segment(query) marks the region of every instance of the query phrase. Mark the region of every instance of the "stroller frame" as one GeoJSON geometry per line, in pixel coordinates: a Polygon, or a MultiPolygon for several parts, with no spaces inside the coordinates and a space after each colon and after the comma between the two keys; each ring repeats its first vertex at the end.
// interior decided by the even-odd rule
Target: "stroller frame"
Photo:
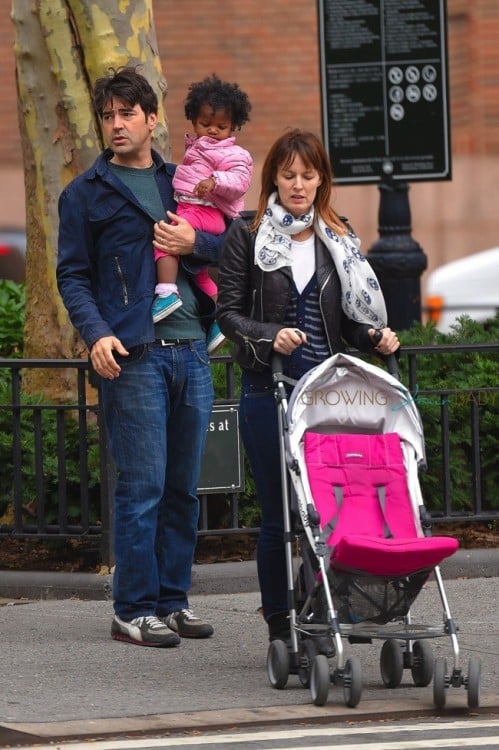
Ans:
{"type": "MultiPolygon", "coordinates": [[[[345,704],[353,708],[360,702],[363,687],[361,662],[355,654],[347,659],[343,639],[353,643],[369,643],[377,639],[384,641],[380,657],[381,676],[386,687],[393,688],[401,684],[403,669],[410,669],[416,687],[425,687],[433,681],[433,697],[436,708],[444,708],[449,687],[466,687],[469,708],[475,708],[479,706],[481,665],[479,659],[472,657],[469,662],[468,675],[464,675],[460,662],[460,652],[456,628],[447,598],[439,565],[418,571],[421,587],[433,572],[443,611],[443,620],[441,625],[413,624],[409,605],[395,621],[381,622],[343,622],[339,617],[330,583],[331,572],[330,563],[331,550],[321,529],[320,518],[311,494],[305,508],[298,503],[298,529],[291,511],[293,490],[297,493],[303,491],[302,467],[294,454],[290,436],[289,407],[286,384],[295,386],[290,401],[311,373],[296,383],[283,375],[280,357],[276,356],[272,363],[274,390],[278,413],[285,551],[290,629],[290,645],[276,639],[270,643],[267,656],[267,674],[272,687],[283,690],[291,673],[297,673],[302,686],[309,688],[313,703],[320,706],[327,702],[330,685],[342,686],[345,704]],[[293,548],[300,537],[316,561],[315,582],[298,609],[293,548]],[[444,657],[435,658],[426,640],[445,636],[450,639],[453,661],[450,674],[444,657]],[[313,622],[315,603],[321,592],[325,601],[325,622],[313,622]],[[335,658],[335,669],[330,669],[329,658],[335,658]]],[[[337,354],[313,370],[341,367],[360,367],[367,370],[370,377],[380,374],[400,394],[408,407],[407,419],[419,434],[418,459],[419,465],[425,466],[424,442],[420,418],[412,397],[398,379],[378,368],[349,355],[337,354]]],[[[421,536],[431,537],[431,518],[424,505],[416,478],[416,500],[421,536]]],[[[354,569],[344,569],[345,575],[363,573],[354,569]]]]}

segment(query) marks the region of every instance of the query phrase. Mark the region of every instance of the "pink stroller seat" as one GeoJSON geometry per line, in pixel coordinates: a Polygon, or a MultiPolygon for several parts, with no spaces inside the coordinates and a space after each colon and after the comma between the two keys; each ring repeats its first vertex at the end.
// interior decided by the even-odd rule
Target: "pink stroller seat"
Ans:
{"type": "Polygon", "coordinates": [[[333,569],[357,571],[374,576],[407,576],[416,572],[434,567],[457,550],[459,541],[451,537],[424,537],[418,529],[409,492],[400,439],[397,433],[375,434],[325,434],[306,431],[304,435],[304,455],[311,492],[321,520],[322,537],[332,549],[330,564],[333,569]]]}

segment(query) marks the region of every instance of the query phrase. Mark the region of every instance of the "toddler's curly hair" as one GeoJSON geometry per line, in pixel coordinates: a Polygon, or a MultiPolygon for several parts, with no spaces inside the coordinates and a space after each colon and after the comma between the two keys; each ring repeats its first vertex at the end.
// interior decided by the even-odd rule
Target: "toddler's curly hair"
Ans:
{"type": "Polygon", "coordinates": [[[192,83],[189,88],[187,97],[184,104],[185,115],[188,120],[193,121],[198,117],[201,107],[207,103],[215,111],[221,109],[225,110],[230,117],[233,129],[238,131],[248,121],[251,108],[251,104],[246,93],[241,90],[238,84],[222,81],[217,75],[213,74],[200,81],[192,83]]]}

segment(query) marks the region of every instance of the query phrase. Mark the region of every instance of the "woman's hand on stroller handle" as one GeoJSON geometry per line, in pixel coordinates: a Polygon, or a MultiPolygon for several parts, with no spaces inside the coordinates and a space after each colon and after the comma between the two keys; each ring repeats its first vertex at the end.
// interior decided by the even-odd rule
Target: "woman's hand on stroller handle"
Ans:
{"type": "Polygon", "coordinates": [[[388,370],[390,374],[400,380],[400,374],[398,366],[398,361],[396,353],[400,351],[400,343],[397,334],[389,328],[385,328],[380,330],[370,329],[368,332],[372,340],[376,350],[385,362],[388,370]]]}
{"type": "Polygon", "coordinates": [[[274,351],[282,355],[289,355],[298,347],[307,341],[307,337],[304,332],[296,328],[284,327],[279,330],[276,335],[273,344],[274,351]]]}
{"type": "Polygon", "coordinates": [[[379,330],[373,329],[369,329],[368,332],[373,342],[376,349],[380,354],[387,355],[393,354],[400,347],[400,343],[397,334],[389,328],[387,327],[379,330]]]}

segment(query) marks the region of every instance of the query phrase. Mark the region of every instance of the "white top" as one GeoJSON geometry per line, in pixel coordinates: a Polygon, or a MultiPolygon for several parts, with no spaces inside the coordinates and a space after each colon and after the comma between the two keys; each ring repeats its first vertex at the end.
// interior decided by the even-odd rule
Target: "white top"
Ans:
{"type": "Polygon", "coordinates": [[[309,238],[301,242],[291,239],[291,267],[294,281],[298,291],[301,294],[314,274],[315,270],[315,236],[313,233],[309,238]]]}

